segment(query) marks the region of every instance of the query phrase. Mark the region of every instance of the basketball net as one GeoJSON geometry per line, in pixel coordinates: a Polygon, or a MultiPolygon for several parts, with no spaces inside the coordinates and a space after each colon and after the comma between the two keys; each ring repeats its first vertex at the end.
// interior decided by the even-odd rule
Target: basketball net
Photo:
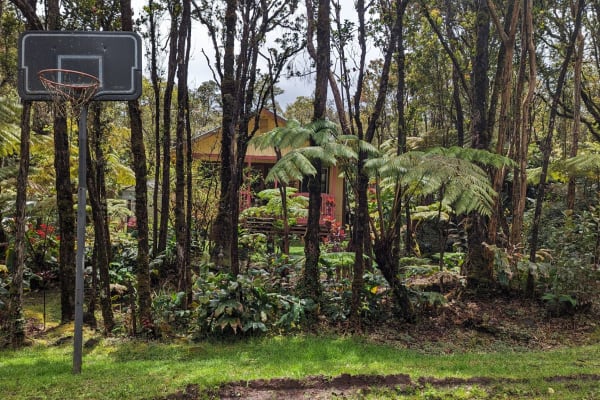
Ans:
{"type": "Polygon", "coordinates": [[[93,98],[99,87],[100,83],[97,77],[83,72],[65,69],[45,69],[38,72],[38,76],[43,86],[51,96],[57,112],[66,118],[69,106],[75,111],[75,117],[78,118],[81,107],[88,104],[93,98]]]}

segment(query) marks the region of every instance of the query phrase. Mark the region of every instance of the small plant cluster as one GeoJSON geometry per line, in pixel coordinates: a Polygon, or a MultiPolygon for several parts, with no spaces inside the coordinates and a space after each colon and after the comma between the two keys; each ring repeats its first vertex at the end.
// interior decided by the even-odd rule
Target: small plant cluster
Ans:
{"type": "Polygon", "coordinates": [[[242,335],[253,335],[260,334],[275,330],[284,331],[297,328],[301,325],[305,312],[313,308],[312,302],[281,291],[275,287],[271,273],[263,269],[249,269],[247,273],[234,277],[229,274],[210,272],[196,280],[194,287],[193,333],[196,337],[242,335]]]}

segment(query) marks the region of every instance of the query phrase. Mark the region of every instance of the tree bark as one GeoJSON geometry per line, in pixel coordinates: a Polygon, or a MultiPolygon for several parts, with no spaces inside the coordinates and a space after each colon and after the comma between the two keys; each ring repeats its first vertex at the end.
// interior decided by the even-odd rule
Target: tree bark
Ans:
{"type": "Polygon", "coordinates": [[[154,11],[156,4],[154,0],[148,0],[148,5],[149,11],[148,16],[150,49],[150,78],[152,87],[154,102],[154,116],[153,114],[154,128],[155,162],[155,182],[153,190],[153,215],[152,224],[153,228],[152,239],[152,253],[155,257],[158,255],[159,219],[159,194],[161,191],[161,127],[160,85],[161,83],[158,68],[158,46],[157,13],[154,11]]]}
{"type": "MultiPolygon", "coordinates": [[[[315,175],[308,178],[309,203],[308,210],[307,227],[304,239],[305,264],[300,284],[301,291],[304,296],[312,298],[316,304],[320,304],[322,293],[319,268],[320,250],[320,242],[319,238],[320,224],[321,186],[322,164],[318,159],[312,162],[316,171],[315,175]]],[[[328,80],[330,68],[330,0],[319,0],[318,5],[316,27],[317,52],[316,67],[315,93],[313,113],[313,121],[325,119],[327,104],[328,80]]],[[[308,15],[309,23],[313,23],[311,15],[308,15]]],[[[311,140],[311,145],[316,145],[315,141],[311,140]]]]}
{"type": "Polygon", "coordinates": [[[54,164],[56,172],[56,187],[59,227],[61,238],[59,248],[59,276],[61,296],[61,323],[66,323],[73,320],[74,316],[75,298],[75,222],[73,192],[73,187],[70,176],[70,148],[67,127],[66,118],[57,111],[54,120],[54,139],[55,155],[54,164]]]}
{"type": "Polygon", "coordinates": [[[509,244],[513,246],[521,246],[526,197],[527,181],[527,160],[532,123],[531,109],[533,98],[535,93],[537,70],[533,29],[532,0],[525,0],[523,9],[522,36],[525,44],[521,50],[521,62],[517,82],[516,98],[521,99],[524,88],[524,82],[528,80],[528,90],[522,102],[515,107],[514,118],[514,144],[513,157],[518,165],[513,170],[512,217],[512,223],[509,240],[509,244]],[[528,67],[528,75],[526,71],[526,59],[528,67]]]}
{"type": "MultiPolygon", "coordinates": [[[[476,44],[473,62],[472,81],[471,116],[471,148],[488,150],[491,140],[486,118],[488,101],[489,80],[488,76],[489,66],[489,52],[490,14],[486,0],[476,0],[475,5],[477,11],[476,20],[476,44]]],[[[470,286],[488,285],[494,276],[490,256],[483,244],[488,240],[487,219],[481,214],[474,212],[469,217],[469,222],[467,227],[468,241],[468,256],[466,265],[468,278],[470,286]]]]}
{"type": "Polygon", "coordinates": [[[232,244],[230,240],[233,228],[230,216],[232,211],[231,207],[232,201],[231,185],[232,181],[231,166],[234,161],[232,145],[236,127],[235,111],[237,107],[236,96],[235,67],[235,42],[237,18],[236,12],[237,0],[227,0],[225,15],[225,41],[223,63],[223,72],[221,86],[221,92],[223,108],[222,112],[221,129],[222,135],[220,157],[221,161],[220,176],[221,187],[219,201],[219,209],[212,228],[212,237],[216,245],[212,259],[227,269],[231,269],[231,250],[232,244]]]}
{"type": "MultiPolygon", "coordinates": [[[[132,100],[127,102],[130,121],[131,137],[131,149],[133,157],[133,168],[136,180],[135,189],[135,211],[137,226],[137,232],[138,252],[136,262],[137,290],[139,309],[139,316],[141,325],[152,323],[149,260],[149,255],[147,193],[147,164],[142,124],[141,112],[138,100],[132,100]]],[[[131,4],[130,0],[120,0],[122,24],[123,31],[133,31],[131,4]]]]}
{"type": "MultiPolygon", "coordinates": [[[[573,117],[572,140],[570,152],[570,157],[574,157],[578,155],[581,120],[581,99],[582,77],[582,71],[584,52],[584,38],[581,32],[578,33],[575,55],[573,86],[574,97],[573,100],[573,117]]],[[[576,190],[576,183],[575,178],[570,177],[568,182],[567,203],[567,208],[573,210],[575,206],[576,190]]]]}
{"type": "Polygon", "coordinates": [[[160,225],[157,252],[160,253],[166,251],[169,225],[169,219],[171,207],[171,184],[170,180],[171,158],[171,116],[172,100],[175,82],[175,78],[177,69],[177,46],[179,19],[174,10],[170,6],[171,22],[169,36],[169,49],[167,73],[167,77],[164,94],[163,105],[162,150],[163,154],[161,192],[162,193],[161,200],[160,225]]]}
{"type": "Polygon", "coordinates": [[[109,334],[115,325],[110,292],[110,280],[109,267],[111,259],[111,244],[108,223],[105,172],[105,159],[102,147],[103,127],[101,119],[101,107],[99,102],[92,103],[93,119],[92,129],[93,135],[89,142],[91,149],[88,158],[88,190],[92,213],[95,243],[95,258],[94,262],[97,268],[99,277],[99,296],[105,335],[109,334]]]}
{"type": "MultiPolygon", "coordinates": [[[[189,284],[188,257],[189,251],[188,244],[188,225],[186,221],[186,179],[184,145],[186,136],[188,115],[188,84],[187,80],[188,72],[187,46],[188,34],[191,24],[191,0],[183,0],[183,11],[179,28],[177,55],[177,72],[178,84],[177,99],[178,103],[175,150],[176,165],[175,216],[176,248],[177,268],[179,276],[178,290],[186,293],[184,303],[187,303],[187,294],[190,289],[189,284]]],[[[188,197],[187,202],[191,203],[192,199],[188,197]]],[[[188,142],[188,149],[192,143],[188,142]]]]}
{"type": "Polygon", "coordinates": [[[31,102],[27,101],[23,103],[21,119],[20,157],[17,184],[15,223],[16,230],[14,247],[15,251],[15,256],[12,274],[12,283],[9,290],[8,318],[9,330],[8,328],[9,342],[14,349],[20,347],[24,344],[25,338],[25,321],[23,311],[23,281],[25,250],[25,238],[27,190],[30,158],[30,132],[31,102]]]}

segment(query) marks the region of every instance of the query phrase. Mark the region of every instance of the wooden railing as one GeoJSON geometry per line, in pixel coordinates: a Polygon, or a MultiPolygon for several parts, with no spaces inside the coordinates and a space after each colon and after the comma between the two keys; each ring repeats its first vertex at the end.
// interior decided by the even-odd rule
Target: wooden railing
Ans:
{"type": "MultiPolygon", "coordinates": [[[[335,219],[335,214],[336,208],[335,199],[333,195],[321,193],[320,221],[322,225],[323,224],[328,221],[335,219]]],[[[252,193],[248,190],[241,190],[240,195],[239,208],[240,212],[252,206],[252,193]]],[[[296,196],[303,196],[308,198],[309,194],[307,192],[295,193],[296,196]]],[[[297,219],[299,224],[306,224],[306,218],[297,219]]]]}
{"type": "MultiPolygon", "coordinates": [[[[262,217],[248,217],[241,222],[244,229],[249,233],[261,233],[271,237],[279,236],[283,235],[283,229],[280,227],[274,224],[275,220],[274,218],[262,217]]],[[[289,227],[289,234],[301,237],[306,233],[306,222],[302,222],[298,221],[295,225],[289,227]]],[[[327,237],[329,233],[330,225],[326,224],[321,224],[320,227],[319,236],[322,238],[327,237]]]]}

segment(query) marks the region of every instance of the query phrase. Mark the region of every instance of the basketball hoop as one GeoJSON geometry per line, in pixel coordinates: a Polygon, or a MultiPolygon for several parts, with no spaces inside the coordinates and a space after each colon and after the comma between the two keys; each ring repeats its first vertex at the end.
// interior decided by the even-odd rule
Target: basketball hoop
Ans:
{"type": "Polygon", "coordinates": [[[38,72],[38,76],[42,84],[50,95],[57,109],[64,115],[66,115],[66,103],[70,104],[72,108],[79,111],[82,107],[90,102],[100,86],[100,82],[98,78],[92,75],[79,71],[64,69],[45,69],[38,72]]]}

